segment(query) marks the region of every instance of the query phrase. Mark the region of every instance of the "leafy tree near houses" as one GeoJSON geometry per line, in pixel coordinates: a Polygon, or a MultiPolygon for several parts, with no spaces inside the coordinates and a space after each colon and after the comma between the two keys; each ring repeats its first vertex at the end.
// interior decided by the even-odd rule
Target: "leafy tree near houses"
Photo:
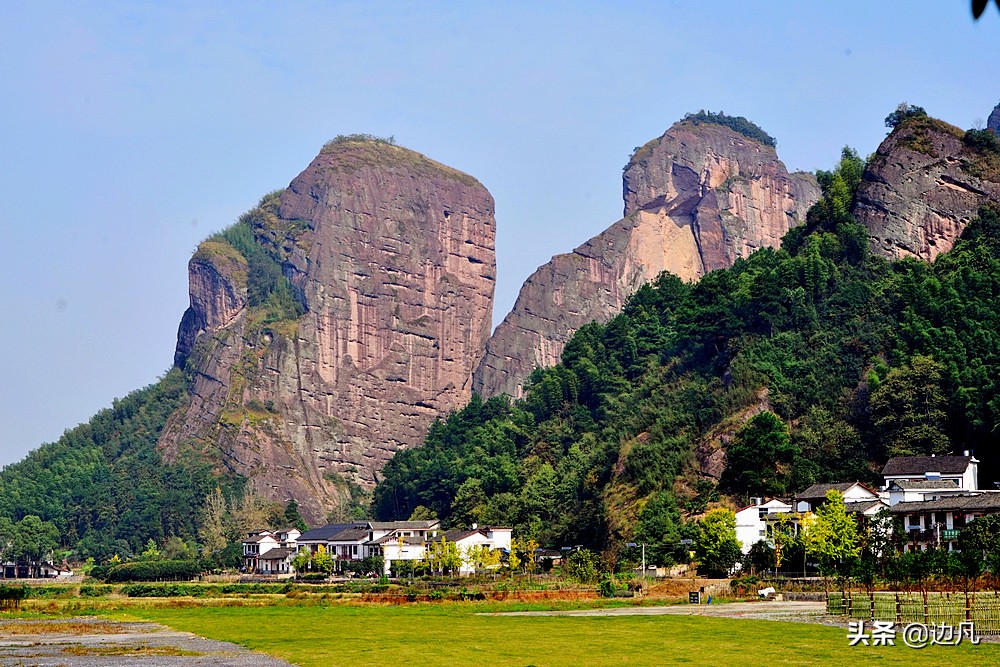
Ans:
{"type": "Polygon", "coordinates": [[[775,550],[765,540],[761,540],[753,544],[743,560],[743,571],[749,571],[749,574],[754,575],[765,573],[776,567],[775,550]]]}
{"type": "Polygon", "coordinates": [[[295,572],[300,575],[308,570],[312,560],[312,553],[307,549],[302,549],[292,558],[291,565],[295,572]]]}
{"type": "Polygon", "coordinates": [[[826,501],[816,510],[814,519],[806,532],[806,553],[818,561],[821,572],[826,576],[843,571],[843,567],[860,554],[860,543],[856,519],[847,514],[842,495],[839,491],[831,490],[826,493],[826,501]]]}
{"type": "Polygon", "coordinates": [[[929,356],[917,355],[902,367],[892,369],[876,390],[872,392],[870,399],[874,425],[879,433],[889,456],[904,456],[938,454],[946,453],[951,448],[947,430],[947,400],[944,387],[944,366],[929,356]]]}
{"type": "Polygon", "coordinates": [[[732,510],[723,508],[709,510],[698,523],[699,533],[696,543],[695,556],[700,568],[707,573],[719,576],[727,576],[741,556],[741,546],[736,534],[736,518],[732,510]]]}
{"type": "Polygon", "coordinates": [[[497,549],[492,549],[485,545],[472,545],[464,550],[462,557],[465,563],[472,566],[475,571],[494,569],[500,567],[501,557],[501,552],[497,549]]]}
{"type": "Polygon", "coordinates": [[[481,523],[488,501],[481,480],[473,477],[466,480],[459,486],[452,501],[452,516],[449,524],[455,527],[468,527],[475,523],[481,523]]]}
{"type": "Polygon", "coordinates": [[[721,482],[723,487],[735,493],[750,496],[777,496],[787,493],[792,463],[797,451],[790,439],[786,425],[778,416],[769,411],[763,411],[754,416],[739,432],[727,450],[727,467],[723,474],[721,482]]]}
{"type": "Polygon", "coordinates": [[[5,517],[0,517],[0,557],[14,561],[24,561],[28,564],[30,576],[39,577],[41,565],[59,545],[59,533],[55,525],[34,515],[27,515],[16,523],[5,517]]]}
{"type": "Polygon", "coordinates": [[[535,554],[539,546],[538,542],[530,537],[525,539],[512,539],[510,553],[508,559],[508,567],[512,573],[516,571],[520,568],[522,572],[526,573],[532,571],[535,566],[535,554]]]}
{"type": "Polygon", "coordinates": [[[454,542],[448,540],[442,535],[440,539],[435,541],[429,542],[427,546],[425,559],[428,565],[431,570],[440,574],[450,573],[452,574],[460,568],[462,564],[462,555],[459,546],[454,542]]]}
{"type": "Polygon", "coordinates": [[[596,583],[599,577],[600,563],[599,555],[595,552],[588,549],[575,549],[566,557],[566,572],[568,577],[581,583],[590,584],[596,583]]]}
{"type": "Polygon", "coordinates": [[[286,505],[283,514],[284,527],[293,527],[305,533],[308,527],[300,513],[297,501],[292,497],[286,505]]]}
{"type": "Polygon", "coordinates": [[[328,576],[332,574],[336,567],[336,560],[327,550],[324,545],[319,545],[316,551],[312,556],[312,566],[315,570],[323,573],[328,576]]]}
{"type": "Polygon", "coordinates": [[[418,505],[412,511],[408,519],[410,521],[437,520],[438,518],[437,513],[423,505],[418,505]]]}

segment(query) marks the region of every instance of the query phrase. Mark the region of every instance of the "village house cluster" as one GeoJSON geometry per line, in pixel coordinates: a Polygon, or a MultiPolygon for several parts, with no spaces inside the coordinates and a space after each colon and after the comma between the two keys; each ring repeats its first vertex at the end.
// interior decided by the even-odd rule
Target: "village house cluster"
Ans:
{"type": "Polygon", "coordinates": [[[381,557],[384,561],[382,574],[388,575],[400,561],[420,561],[426,559],[433,543],[443,540],[456,546],[462,560],[458,573],[464,575],[474,573],[475,565],[471,556],[476,550],[485,548],[509,554],[511,548],[512,532],[511,528],[473,525],[471,529],[442,531],[438,520],[402,521],[383,522],[362,520],[348,523],[334,523],[302,533],[296,529],[253,531],[243,541],[243,568],[245,572],[273,576],[290,576],[295,573],[292,564],[296,555],[305,550],[315,554],[322,548],[336,560],[340,570],[346,562],[358,562],[371,557],[381,557]]]}
{"type": "Polygon", "coordinates": [[[938,547],[951,551],[957,549],[960,531],[979,516],[1000,513],[1000,491],[979,489],[978,461],[968,450],[959,455],[894,457],[887,462],[882,471],[884,482],[879,491],[859,482],[815,484],[793,498],[754,498],[752,503],[736,513],[737,535],[745,555],[759,540],[770,541],[776,522],[788,523],[793,533],[824,501],[829,490],[841,492],[847,513],[855,515],[862,521],[869,521],[885,509],[894,517],[901,517],[904,532],[903,549],[907,551],[938,547]]]}

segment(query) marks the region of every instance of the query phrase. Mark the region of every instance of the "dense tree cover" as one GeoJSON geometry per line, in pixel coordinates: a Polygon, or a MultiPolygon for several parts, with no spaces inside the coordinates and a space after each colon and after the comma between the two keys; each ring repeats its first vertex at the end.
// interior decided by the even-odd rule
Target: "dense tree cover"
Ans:
{"type": "Polygon", "coordinates": [[[55,525],[34,515],[27,515],[15,523],[8,518],[0,516],[0,561],[21,562],[28,566],[30,576],[38,577],[41,565],[47,561],[58,560],[54,556],[54,552],[59,545],[59,533],[55,525]]]}
{"type": "MultiPolygon", "coordinates": [[[[139,553],[147,542],[192,544],[209,535],[209,552],[219,564],[238,562],[239,552],[232,547],[245,530],[285,524],[304,526],[296,505],[281,506],[242,492],[244,479],[220,477],[216,466],[203,451],[183,450],[174,464],[165,464],[155,446],[168,417],[187,402],[187,380],[182,370],[174,368],[156,383],[114,402],[112,408],[100,412],[88,422],[66,432],[57,442],[44,445],[23,460],[0,471],[0,519],[16,523],[34,515],[58,529],[58,544],[74,550],[76,556],[103,562],[116,555],[126,560],[139,553]],[[224,528],[205,527],[208,514],[202,510],[208,499],[217,500],[214,489],[222,499],[224,528]]],[[[241,216],[238,222],[208,240],[227,243],[247,260],[249,301],[255,317],[264,322],[298,318],[305,310],[281,269],[280,241],[301,229],[302,221],[282,221],[277,215],[279,191],[265,195],[257,206],[241,216]]]]}
{"type": "Polygon", "coordinates": [[[1000,420],[1000,213],[984,208],[952,250],[932,264],[907,259],[894,264],[868,254],[865,230],[851,217],[851,206],[865,163],[847,148],[835,170],[818,174],[823,194],[803,225],[789,232],[780,249],[763,249],[690,285],[667,273],[640,289],[613,321],[583,326],[566,345],[560,366],[534,371],[522,400],[473,398],[468,406],[433,426],[424,447],[398,453],[383,471],[372,508],[380,518],[407,518],[419,505],[451,525],[501,522],[545,545],[581,544],[615,551],[627,540],[649,541],[662,563],[682,556],[679,539],[698,536],[689,520],[716,497],[715,483],[698,462],[729,442],[730,467],[720,488],[740,502],[749,496],[796,492],[813,483],[846,480],[876,481],[879,466],[892,454],[977,450],[987,480],[996,467],[990,439],[1000,420]]]}
{"type": "Polygon", "coordinates": [[[716,508],[707,512],[698,523],[699,530],[695,556],[699,565],[699,573],[714,576],[726,577],[741,557],[741,546],[736,534],[736,518],[731,510],[724,508],[716,508]]]}
{"type": "Polygon", "coordinates": [[[696,124],[707,123],[722,125],[759,142],[772,147],[776,147],[776,140],[757,125],[743,116],[729,116],[722,112],[715,112],[700,110],[699,112],[685,114],[683,120],[696,124]]]}
{"type": "Polygon", "coordinates": [[[0,470],[0,516],[16,523],[33,516],[56,527],[61,545],[75,548],[79,556],[103,560],[117,553],[124,556],[139,552],[150,539],[161,545],[170,535],[192,540],[197,534],[198,514],[191,509],[200,507],[207,492],[216,484],[207,465],[190,455],[171,465],[165,464],[154,447],[168,416],[187,399],[184,375],[179,369],[172,369],[158,382],[114,402],[113,406],[96,414],[89,422],[67,431],[59,440],[31,452],[25,459],[0,470]]]}

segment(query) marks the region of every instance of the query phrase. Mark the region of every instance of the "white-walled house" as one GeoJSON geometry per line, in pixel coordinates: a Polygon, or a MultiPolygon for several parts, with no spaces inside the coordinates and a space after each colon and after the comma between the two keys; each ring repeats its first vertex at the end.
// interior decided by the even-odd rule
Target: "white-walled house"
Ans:
{"type": "Polygon", "coordinates": [[[881,471],[884,479],[883,491],[888,497],[891,506],[901,502],[918,502],[948,495],[959,495],[978,491],[978,460],[967,451],[961,455],[892,457],[881,471]]]}
{"type": "Polygon", "coordinates": [[[399,560],[419,560],[425,557],[424,542],[438,535],[440,528],[440,520],[399,521],[385,522],[362,520],[349,523],[331,524],[308,531],[298,538],[298,548],[315,552],[321,544],[338,563],[338,570],[344,561],[355,561],[374,556],[382,556],[385,561],[385,572],[389,571],[392,562],[399,560]]]}
{"type": "Polygon", "coordinates": [[[416,561],[423,560],[427,554],[427,541],[421,537],[393,535],[386,535],[375,542],[380,548],[384,561],[384,574],[388,576],[396,561],[416,561]]]}
{"type": "Polygon", "coordinates": [[[761,540],[767,540],[767,518],[769,514],[786,513],[793,511],[791,503],[778,499],[770,499],[765,502],[759,498],[755,498],[755,503],[743,508],[735,513],[736,519],[736,529],[737,537],[741,543],[742,554],[747,554],[753,545],[761,540]]]}
{"type": "Polygon", "coordinates": [[[475,565],[469,557],[471,550],[477,547],[484,547],[505,552],[509,552],[511,548],[512,532],[511,528],[486,526],[481,528],[473,523],[473,528],[466,530],[453,530],[445,532],[443,536],[446,540],[456,544],[462,557],[462,563],[459,569],[459,575],[475,574],[475,565]]]}
{"type": "Polygon", "coordinates": [[[293,575],[291,561],[297,550],[296,540],[301,533],[296,527],[278,530],[252,530],[242,542],[243,554],[243,572],[268,575],[293,575]]]}
{"type": "Polygon", "coordinates": [[[880,498],[879,493],[861,482],[845,482],[841,483],[828,483],[814,484],[795,496],[795,507],[797,512],[813,512],[826,501],[826,494],[831,490],[835,490],[841,493],[844,503],[864,502],[877,500],[880,498]]]}

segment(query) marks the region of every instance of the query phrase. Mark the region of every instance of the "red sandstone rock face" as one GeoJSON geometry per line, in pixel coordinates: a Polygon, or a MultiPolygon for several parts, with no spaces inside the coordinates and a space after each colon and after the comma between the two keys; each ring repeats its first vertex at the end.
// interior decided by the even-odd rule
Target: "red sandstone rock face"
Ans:
{"type": "Polygon", "coordinates": [[[981,205],[989,201],[1000,201],[1000,174],[982,159],[982,155],[966,146],[962,141],[963,131],[936,119],[925,118],[901,124],[885,139],[870,162],[857,192],[853,215],[868,229],[872,251],[892,259],[913,257],[929,261],[950,249],[981,205]]]}
{"type": "Polygon", "coordinates": [[[198,335],[216,331],[232,323],[247,305],[247,261],[227,244],[209,241],[202,244],[189,263],[190,307],[185,313],[179,329],[175,363],[182,364],[192,349],[198,335]]]}
{"type": "MultiPolygon", "coordinates": [[[[471,374],[481,357],[489,334],[495,275],[493,199],[483,186],[472,178],[406,149],[372,141],[347,141],[328,146],[281,195],[275,224],[256,229],[258,238],[282,250],[285,274],[301,295],[308,311],[295,322],[260,323],[250,308],[221,326],[206,326],[192,349],[182,328],[177,352],[189,349],[196,379],[190,408],[173,416],[160,442],[167,455],[176,455],[187,441],[215,451],[228,470],[251,477],[260,489],[281,501],[295,496],[308,520],[316,522],[343,505],[352,485],[370,489],[380,468],[398,449],[419,445],[432,420],[464,405],[471,396],[471,374]]],[[[192,305],[220,303],[219,285],[201,280],[192,261],[192,305]]]]}
{"type": "Polygon", "coordinates": [[[804,220],[808,208],[819,198],[819,188],[811,174],[789,174],[772,148],[719,125],[679,122],[659,138],[637,150],[624,173],[625,217],[574,251],[555,257],[526,280],[512,311],[494,332],[474,379],[474,390],[487,396],[503,393],[520,396],[524,381],[534,368],[558,363],[564,344],[576,329],[592,320],[606,321],[619,311],[630,294],[665,270],[692,281],[709,271],[727,266],[761,247],[780,245],[780,238],[793,226],[804,220]]]}

